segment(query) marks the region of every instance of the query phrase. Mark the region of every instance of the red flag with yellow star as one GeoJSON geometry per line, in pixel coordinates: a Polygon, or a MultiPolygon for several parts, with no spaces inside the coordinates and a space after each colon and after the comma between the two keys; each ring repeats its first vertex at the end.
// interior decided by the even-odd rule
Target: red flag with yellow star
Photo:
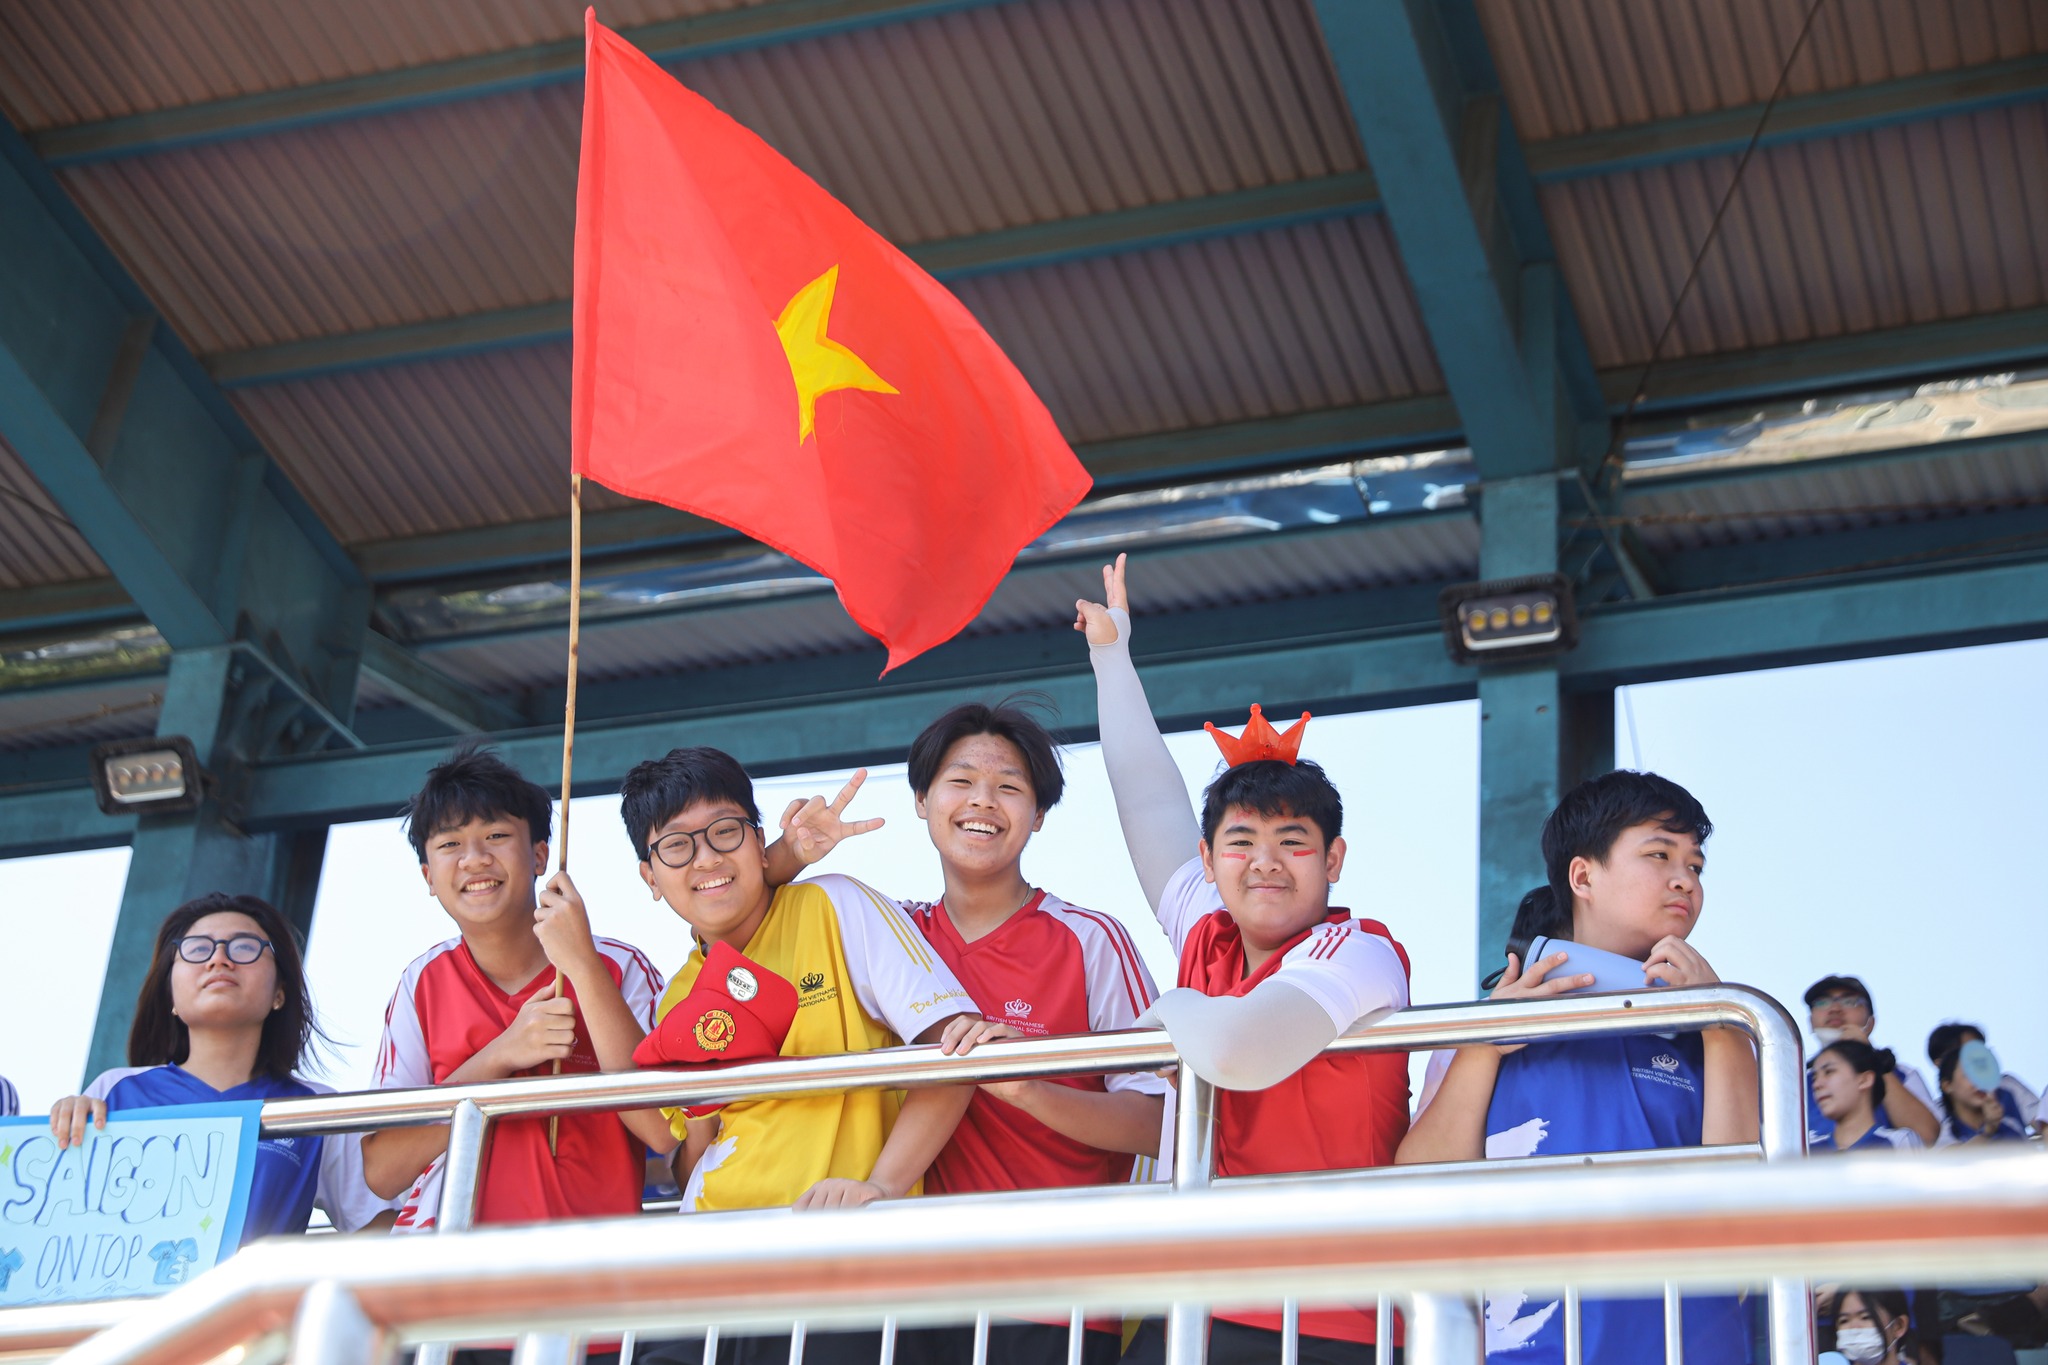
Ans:
{"type": "Polygon", "coordinates": [[[572,442],[573,469],[617,491],[713,518],[784,552],[831,578],[852,619],[888,646],[890,669],[950,638],[975,617],[1020,550],[1078,503],[1092,482],[1027,382],[962,303],[763,141],[671,77],[589,13],[586,17],[586,88],[576,222],[572,442]]]}

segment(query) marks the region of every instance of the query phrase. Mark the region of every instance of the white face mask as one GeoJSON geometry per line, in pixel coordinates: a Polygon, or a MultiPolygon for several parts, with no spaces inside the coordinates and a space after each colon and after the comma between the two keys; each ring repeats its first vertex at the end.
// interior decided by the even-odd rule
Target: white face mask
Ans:
{"type": "Polygon", "coordinates": [[[1855,1327],[1837,1331],[1835,1349],[1854,1365],[1870,1365],[1883,1359],[1886,1354],[1887,1347],[1882,1335],[1875,1327],[1855,1327]]]}
{"type": "Polygon", "coordinates": [[[1811,1031],[1820,1048],[1824,1049],[1841,1040],[1843,1034],[1841,1029],[1815,1026],[1811,1031]]]}

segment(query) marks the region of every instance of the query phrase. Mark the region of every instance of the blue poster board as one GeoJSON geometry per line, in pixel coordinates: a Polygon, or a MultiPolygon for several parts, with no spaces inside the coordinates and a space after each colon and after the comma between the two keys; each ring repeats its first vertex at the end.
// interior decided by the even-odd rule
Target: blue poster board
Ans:
{"type": "Polygon", "coordinates": [[[105,1129],[89,1128],[83,1145],[59,1152],[46,1117],[0,1118],[0,1309],[39,1304],[166,1293],[217,1263],[239,1246],[253,1174],[260,1126],[261,1102],[233,1102],[122,1111],[109,1115],[105,1129]]]}

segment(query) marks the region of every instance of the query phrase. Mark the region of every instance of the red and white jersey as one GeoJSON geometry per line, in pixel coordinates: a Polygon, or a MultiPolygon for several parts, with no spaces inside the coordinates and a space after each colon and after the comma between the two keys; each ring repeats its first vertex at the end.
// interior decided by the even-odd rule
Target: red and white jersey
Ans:
{"type": "MultiPolygon", "coordinates": [[[[1219,1091],[1216,1122],[1216,1174],[1231,1176],[1364,1168],[1391,1164],[1409,1122],[1408,1055],[1402,1051],[1322,1055],[1266,1091],[1219,1091]]],[[[1365,1015],[1409,1004],[1408,957],[1384,926],[1337,908],[1247,974],[1240,930],[1195,858],[1174,874],[1162,896],[1158,916],[1179,954],[1179,985],[1213,996],[1244,996],[1269,979],[1282,979],[1321,1005],[1340,1034],[1365,1015]]],[[[1375,1315],[1359,1308],[1303,1309],[1298,1328],[1307,1335],[1359,1342],[1374,1340],[1375,1315]]],[[[1218,1318],[1278,1331],[1279,1313],[1223,1311],[1218,1318]]]]}
{"type": "MultiPolygon", "coordinates": [[[[515,1223],[638,1213],[644,1180],[644,1147],[611,1112],[560,1114],[556,1153],[548,1152],[547,1116],[496,1120],[491,1126],[477,1219],[478,1223],[515,1223]]],[[[553,983],[556,971],[548,966],[515,994],[507,994],[479,967],[461,938],[442,943],[409,964],[388,1007],[375,1073],[377,1088],[411,1088],[439,1085],[503,1032],[530,998],[553,983]]],[[[642,952],[617,940],[597,936],[594,943],[636,1020],[651,1030],[663,979],[642,952]]],[[[424,1231],[436,1223],[445,1157],[437,1158],[406,1193],[395,1227],[399,1231],[424,1231]]],[[[601,1070],[579,1008],[575,1051],[560,1064],[563,1074],[594,1073],[601,1070]]],[[[552,1068],[544,1065],[518,1075],[548,1074],[552,1068]]],[[[566,980],[562,987],[573,1003],[574,989],[566,980]]]]}
{"type": "MultiPolygon", "coordinates": [[[[905,907],[936,951],[988,1016],[1036,1037],[1130,1029],[1156,996],[1156,988],[1123,926],[1106,914],[1077,907],[1040,890],[1001,926],[971,943],[964,940],[941,903],[905,903],[905,907]]],[[[1058,1133],[1016,1107],[978,1091],[952,1137],[928,1171],[924,1188],[931,1193],[960,1193],[1124,1182],[1153,1178],[1153,1161],[1093,1148],[1058,1133]]],[[[1059,1078],[1057,1083],[1093,1091],[1126,1090],[1151,1094],[1167,1094],[1171,1085],[1154,1074],[1059,1078]]]]}

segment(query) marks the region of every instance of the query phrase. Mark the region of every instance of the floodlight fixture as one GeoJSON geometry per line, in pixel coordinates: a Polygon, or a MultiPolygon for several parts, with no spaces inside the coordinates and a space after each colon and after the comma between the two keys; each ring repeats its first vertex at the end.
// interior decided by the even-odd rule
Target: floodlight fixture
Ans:
{"type": "Polygon", "coordinates": [[[1507,665],[1565,653],[1577,644],[1578,626],[1570,579],[1559,573],[1450,586],[1439,595],[1439,609],[1448,651],[1457,663],[1479,665],[1507,665]]]}
{"type": "Polygon", "coordinates": [[[90,751],[91,775],[96,800],[103,813],[171,814],[197,809],[204,796],[204,778],[192,740],[181,736],[131,738],[100,743],[90,751]]]}

